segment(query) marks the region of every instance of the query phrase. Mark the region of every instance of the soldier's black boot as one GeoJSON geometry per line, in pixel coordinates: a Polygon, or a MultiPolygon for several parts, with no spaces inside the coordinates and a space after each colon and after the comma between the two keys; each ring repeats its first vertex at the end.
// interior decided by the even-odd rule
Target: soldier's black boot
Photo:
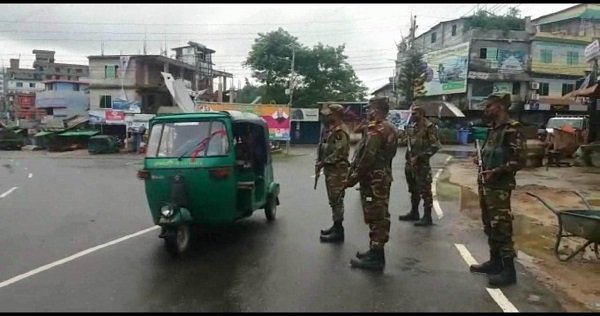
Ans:
{"type": "Polygon", "coordinates": [[[331,227],[325,230],[322,230],[320,231],[321,235],[327,235],[331,234],[331,233],[334,229],[335,225],[335,222],[334,222],[331,227]]]}
{"type": "Polygon", "coordinates": [[[399,216],[399,220],[402,221],[418,221],[420,217],[419,214],[418,209],[420,200],[418,196],[416,198],[411,196],[411,208],[410,212],[404,215],[399,216]]]}
{"type": "Polygon", "coordinates": [[[364,252],[357,252],[356,254],[356,258],[360,259],[364,258],[368,256],[371,250],[370,248],[369,250],[368,250],[364,252]]]}
{"type": "Polygon", "coordinates": [[[502,266],[502,270],[498,274],[494,274],[488,275],[488,281],[489,285],[499,287],[510,285],[516,283],[516,271],[514,265],[514,257],[505,257],[507,258],[502,258],[501,262],[502,266]]]}
{"type": "Polygon", "coordinates": [[[429,226],[433,225],[431,212],[431,208],[427,208],[427,206],[424,210],[424,215],[418,222],[414,223],[414,226],[429,226]]]}
{"type": "Polygon", "coordinates": [[[385,263],[385,257],[383,248],[373,248],[363,254],[365,255],[361,258],[352,258],[350,262],[351,267],[359,268],[369,270],[383,270],[385,263]]]}
{"type": "Polygon", "coordinates": [[[344,240],[344,229],[341,221],[336,221],[338,222],[335,222],[330,234],[320,236],[320,240],[323,242],[340,242],[344,240]]]}
{"type": "Polygon", "coordinates": [[[470,266],[470,272],[474,273],[493,274],[499,274],[502,270],[502,263],[501,259],[496,251],[490,251],[490,259],[487,261],[480,264],[475,264],[470,266]]]}

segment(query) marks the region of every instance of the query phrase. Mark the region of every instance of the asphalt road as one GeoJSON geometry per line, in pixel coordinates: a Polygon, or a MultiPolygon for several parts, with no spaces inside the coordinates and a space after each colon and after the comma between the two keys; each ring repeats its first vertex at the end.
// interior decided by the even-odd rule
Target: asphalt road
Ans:
{"type": "MultiPolygon", "coordinates": [[[[219,312],[260,311],[398,311],[502,312],[503,303],[489,294],[485,277],[469,273],[468,266],[455,244],[464,245],[479,262],[485,260],[487,251],[483,232],[466,228],[460,224],[466,220],[458,211],[457,201],[439,202],[444,215],[432,228],[421,228],[397,220],[398,215],[406,212],[409,204],[403,173],[403,150],[399,151],[394,163],[394,180],[390,208],[392,223],[390,241],[386,248],[386,267],[382,274],[350,268],[349,261],[358,250],[366,250],[368,243],[368,230],[363,221],[357,190],[349,189],[346,197],[345,240],[344,244],[321,244],[318,231],[331,225],[331,219],[322,178],[317,191],[313,191],[314,148],[294,147],[291,152],[296,156],[275,160],[275,177],[281,184],[280,204],[275,222],[267,224],[263,210],[223,231],[199,235],[188,253],[178,258],[171,258],[165,251],[158,230],[153,230],[49,268],[36,274],[26,273],[77,253],[153,226],[141,182],[134,176],[141,160],[131,156],[72,157],[68,154],[50,157],[41,153],[0,151],[0,311],[215,311],[219,312]]],[[[518,266],[518,285],[502,289],[502,294],[519,311],[562,311],[555,297],[518,266]]],[[[446,154],[438,154],[432,159],[434,173],[444,165],[446,154]]]]}

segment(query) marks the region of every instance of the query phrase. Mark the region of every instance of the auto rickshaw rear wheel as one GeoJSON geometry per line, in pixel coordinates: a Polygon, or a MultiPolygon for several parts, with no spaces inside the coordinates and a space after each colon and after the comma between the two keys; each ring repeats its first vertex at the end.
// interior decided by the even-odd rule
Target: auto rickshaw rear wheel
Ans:
{"type": "Polygon", "coordinates": [[[166,228],[169,230],[175,230],[167,233],[164,239],[164,244],[167,251],[172,255],[177,255],[182,253],[186,251],[189,246],[190,240],[190,232],[189,225],[180,225],[175,228],[166,228]]]}
{"type": "Polygon", "coordinates": [[[273,221],[276,219],[277,205],[277,197],[271,196],[266,206],[265,207],[265,216],[266,214],[267,221],[273,221]]]}

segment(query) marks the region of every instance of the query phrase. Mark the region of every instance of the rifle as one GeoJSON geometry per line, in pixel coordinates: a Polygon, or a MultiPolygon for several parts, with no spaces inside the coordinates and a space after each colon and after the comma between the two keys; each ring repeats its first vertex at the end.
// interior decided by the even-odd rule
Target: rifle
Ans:
{"type": "Polygon", "coordinates": [[[483,187],[485,184],[485,176],[481,173],[484,171],[483,169],[482,154],[481,150],[482,150],[479,139],[475,139],[477,155],[478,169],[478,176],[480,179],[482,187],[482,193],[484,196],[486,195],[485,190],[483,187]]]}
{"type": "Polygon", "coordinates": [[[323,158],[322,155],[322,149],[323,135],[324,131],[323,124],[321,124],[320,131],[319,143],[317,149],[317,156],[315,168],[315,175],[314,190],[316,190],[318,182],[321,172],[321,167],[317,168],[317,166],[316,165],[320,163],[323,158]]]}

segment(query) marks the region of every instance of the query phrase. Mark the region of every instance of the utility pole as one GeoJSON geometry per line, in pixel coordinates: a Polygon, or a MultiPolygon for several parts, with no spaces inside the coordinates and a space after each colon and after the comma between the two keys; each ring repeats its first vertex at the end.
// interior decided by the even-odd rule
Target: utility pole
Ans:
{"type": "MultiPolygon", "coordinates": [[[[295,57],[295,47],[291,46],[292,50],[291,69],[291,77],[289,86],[290,94],[289,104],[290,110],[290,129],[289,127],[290,134],[290,138],[291,136],[291,110],[293,98],[294,84],[294,79],[295,75],[294,71],[295,57]]],[[[286,145],[286,153],[289,154],[290,140],[287,140],[286,145]]]]}
{"type": "Polygon", "coordinates": [[[408,47],[411,48],[413,48],[413,44],[415,39],[416,27],[417,29],[416,22],[416,15],[414,16],[411,15],[411,22],[410,35],[410,39],[408,47]]]}

